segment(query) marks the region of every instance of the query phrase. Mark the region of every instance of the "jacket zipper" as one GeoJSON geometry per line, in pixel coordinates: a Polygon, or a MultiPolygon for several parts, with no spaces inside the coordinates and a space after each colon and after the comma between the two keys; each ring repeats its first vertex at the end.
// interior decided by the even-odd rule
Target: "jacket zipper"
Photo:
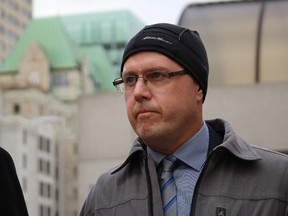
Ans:
{"type": "Polygon", "coordinates": [[[148,167],[148,158],[146,154],[145,161],[145,166],[146,178],[148,193],[148,214],[149,216],[153,216],[153,208],[152,191],[152,187],[151,183],[150,174],[148,167]]]}
{"type": "Polygon", "coordinates": [[[195,186],[194,192],[192,200],[192,205],[191,207],[190,216],[195,216],[196,207],[197,201],[198,193],[202,178],[208,167],[208,165],[211,159],[213,150],[208,156],[207,160],[206,161],[202,171],[195,186]]]}

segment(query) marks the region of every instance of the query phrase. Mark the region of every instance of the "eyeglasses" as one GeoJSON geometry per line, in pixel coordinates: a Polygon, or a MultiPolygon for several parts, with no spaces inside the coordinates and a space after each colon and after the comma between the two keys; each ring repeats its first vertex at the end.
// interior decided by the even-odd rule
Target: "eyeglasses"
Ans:
{"type": "Polygon", "coordinates": [[[142,78],[145,84],[149,83],[151,85],[156,86],[160,86],[166,83],[170,78],[174,76],[187,74],[189,73],[185,70],[178,70],[180,71],[166,72],[161,72],[157,71],[149,72],[141,76],[138,75],[128,74],[121,77],[117,78],[113,81],[113,85],[116,87],[119,92],[133,91],[139,78],[142,78]]]}

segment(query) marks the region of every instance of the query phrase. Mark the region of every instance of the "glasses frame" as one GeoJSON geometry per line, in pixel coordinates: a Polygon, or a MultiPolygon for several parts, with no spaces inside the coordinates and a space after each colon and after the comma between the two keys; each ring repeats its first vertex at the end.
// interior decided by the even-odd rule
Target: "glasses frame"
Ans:
{"type": "MultiPolygon", "coordinates": [[[[113,82],[113,87],[114,85],[119,92],[123,92],[127,91],[125,89],[123,77],[121,76],[122,77],[116,78],[113,82]],[[121,85],[122,83],[123,85],[123,86],[121,85]]],[[[175,76],[188,74],[190,73],[186,70],[184,69],[182,70],[175,71],[169,72],[167,74],[167,78],[170,79],[170,78],[175,76]]],[[[143,76],[135,75],[136,79],[136,81],[135,86],[139,78],[142,78],[144,81],[146,85],[148,81],[148,80],[144,79],[145,75],[143,76]]]]}

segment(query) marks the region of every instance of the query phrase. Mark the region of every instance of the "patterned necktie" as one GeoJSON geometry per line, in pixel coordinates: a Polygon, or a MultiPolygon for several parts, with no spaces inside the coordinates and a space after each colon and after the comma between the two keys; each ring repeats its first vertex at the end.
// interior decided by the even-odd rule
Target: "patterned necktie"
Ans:
{"type": "Polygon", "coordinates": [[[173,173],[176,163],[178,160],[176,157],[172,156],[167,156],[161,161],[162,165],[163,171],[160,178],[161,193],[162,197],[164,216],[176,216],[177,214],[177,202],[176,185],[174,180],[173,173]]]}

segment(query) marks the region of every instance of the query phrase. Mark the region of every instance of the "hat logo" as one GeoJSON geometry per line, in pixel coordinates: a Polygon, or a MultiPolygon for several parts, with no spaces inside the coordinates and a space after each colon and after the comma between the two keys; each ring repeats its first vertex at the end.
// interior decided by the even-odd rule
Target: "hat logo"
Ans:
{"type": "Polygon", "coordinates": [[[171,45],[173,43],[171,42],[166,40],[161,37],[147,36],[142,39],[143,40],[156,40],[164,42],[171,45]]]}

